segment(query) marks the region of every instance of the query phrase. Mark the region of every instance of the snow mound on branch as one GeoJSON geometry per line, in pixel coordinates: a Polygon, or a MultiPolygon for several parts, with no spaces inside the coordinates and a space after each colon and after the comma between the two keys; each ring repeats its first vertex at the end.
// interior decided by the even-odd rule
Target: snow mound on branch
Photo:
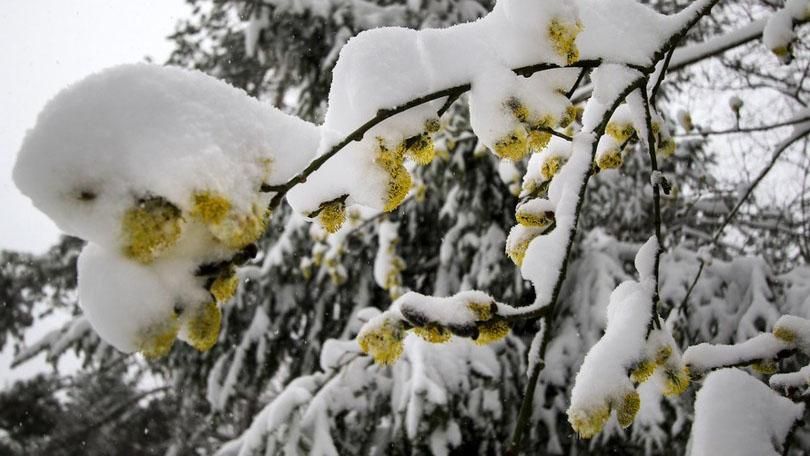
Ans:
{"type": "Polygon", "coordinates": [[[157,348],[149,345],[161,340],[162,335],[170,339],[162,341],[171,345],[179,329],[179,323],[174,309],[186,307],[197,307],[211,300],[208,294],[195,280],[193,274],[194,264],[190,262],[163,261],[157,264],[145,266],[111,253],[94,244],[87,244],[78,259],[79,303],[90,324],[103,340],[122,352],[149,351],[157,348]]]}
{"type": "Polygon", "coordinates": [[[692,443],[691,456],[730,454],[742,456],[777,456],[783,452],[775,444],[781,446],[794,422],[802,417],[804,406],[781,396],[753,377],[737,369],[723,369],[711,373],[706,379],[702,388],[698,393],[695,405],[695,418],[691,439],[692,443]]]}
{"type": "MultiPolygon", "coordinates": [[[[416,31],[397,27],[389,27],[366,31],[351,39],[342,49],[334,70],[319,153],[324,154],[379,113],[394,109],[434,92],[468,84],[479,75],[489,71],[506,72],[513,68],[534,64],[567,65],[578,58],[573,39],[579,31],[576,4],[559,0],[539,2],[522,0],[504,0],[497,3],[493,11],[477,21],[442,29],[416,31]]],[[[387,118],[367,131],[311,175],[307,183],[292,190],[289,195],[290,204],[299,212],[312,213],[324,202],[348,195],[347,204],[359,204],[378,209],[393,210],[400,204],[411,183],[409,172],[401,165],[407,156],[418,163],[429,162],[433,148],[431,135],[438,126],[437,114],[447,97],[438,97],[387,118]],[[361,180],[355,178],[361,174],[368,177],[361,180]]],[[[534,93],[534,101],[545,102],[557,117],[568,103],[558,92],[560,83],[543,85],[544,94],[534,93]]],[[[479,102],[479,109],[497,114],[483,116],[488,120],[498,119],[504,99],[498,99],[484,108],[479,102]]],[[[475,132],[488,139],[487,145],[494,146],[494,140],[478,127],[475,132]]],[[[566,77],[570,87],[577,72],[572,70],[566,77]]],[[[502,128],[496,134],[511,130],[502,128]]],[[[485,91],[492,84],[485,83],[485,91]]]]}
{"type": "Polygon", "coordinates": [[[238,212],[251,212],[253,204],[265,206],[267,197],[257,191],[262,184],[280,184],[302,169],[314,154],[320,137],[318,128],[250,97],[244,92],[198,71],[144,64],[130,64],[111,68],[90,76],[66,88],[48,103],[25,138],[14,171],[14,180],[18,187],[66,233],[90,240],[110,249],[119,247],[122,215],[139,200],[159,196],[183,211],[191,210],[194,192],[209,192],[224,196],[238,212]]]}
{"type": "Polygon", "coordinates": [[[208,350],[217,340],[221,319],[219,304],[232,297],[239,283],[232,264],[247,253],[266,228],[269,195],[262,192],[262,185],[280,185],[299,172],[313,156],[320,138],[319,128],[251,98],[244,92],[200,72],[154,65],[139,64],[118,66],[90,76],[60,92],[42,111],[34,128],[26,136],[13,172],[17,186],[64,231],[89,241],[79,260],[79,299],[89,322],[104,340],[123,352],[139,351],[150,357],[166,354],[177,337],[201,350],[208,350]]]}

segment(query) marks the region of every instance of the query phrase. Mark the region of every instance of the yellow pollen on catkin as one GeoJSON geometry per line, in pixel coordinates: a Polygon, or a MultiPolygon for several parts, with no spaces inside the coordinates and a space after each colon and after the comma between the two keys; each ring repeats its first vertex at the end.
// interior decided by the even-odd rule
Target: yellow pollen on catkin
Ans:
{"type": "Polygon", "coordinates": [[[441,127],[441,123],[439,119],[437,118],[429,118],[425,123],[425,128],[426,132],[431,133],[435,133],[439,131],[441,127]]]}
{"type": "Polygon", "coordinates": [[[514,97],[509,97],[504,103],[505,107],[509,110],[516,119],[521,122],[526,122],[529,116],[529,110],[518,98],[514,97]]]}
{"type": "Polygon", "coordinates": [[[493,317],[492,310],[492,302],[479,302],[473,301],[466,304],[467,308],[473,313],[478,321],[485,321],[489,320],[493,317]]]}
{"type": "Polygon", "coordinates": [[[506,253],[509,258],[513,261],[513,263],[519,267],[521,267],[528,247],[533,238],[528,238],[514,244],[506,249],[506,253]]]}
{"type": "Polygon", "coordinates": [[[529,151],[528,146],[528,139],[527,134],[524,128],[520,127],[515,129],[510,133],[496,142],[493,150],[498,157],[514,161],[522,160],[529,151]]]}
{"type": "Polygon", "coordinates": [[[215,224],[220,223],[225,220],[231,208],[231,201],[226,197],[213,191],[201,191],[195,192],[192,196],[192,205],[190,213],[195,218],[206,224],[215,224]]]}
{"type": "Polygon", "coordinates": [[[209,226],[209,230],[217,239],[230,248],[235,249],[240,249],[258,240],[265,231],[268,213],[266,209],[258,205],[254,205],[250,212],[236,212],[232,210],[225,219],[218,223],[209,226]]]}
{"type": "Polygon", "coordinates": [[[666,345],[660,347],[656,352],[656,356],[655,361],[658,366],[664,365],[668,359],[669,359],[673,352],[672,346],[666,345]]]}
{"type": "Polygon", "coordinates": [[[337,268],[331,267],[333,268],[328,268],[328,272],[330,277],[330,281],[332,285],[336,286],[340,286],[346,282],[348,278],[346,276],[343,272],[341,268],[337,268]]]}
{"type": "Polygon", "coordinates": [[[544,161],[541,166],[541,173],[542,177],[546,180],[550,180],[558,173],[564,162],[563,158],[559,156],[551,156],[544,161]]]}
{"type": "Polygon", "coordinates": [[[765,360],[763,361],[755,362],[750,365],[753,371],[765,375],[770,375],[774,374],[778,371],[778,367],[776,363],[772,360],[765,360]]]}
{"type": "Polygon", "coordinates": [[[574,23],[564,22],[557,18],[553,18],[550,23],[548,30],[548,36],[553,46],[555,52],[559,55],[564,58],[567,64],[572,64],[579,60],[579,51],[576,45],[576,37],[582,29],[582,25],[578,21],[574,23]]]}
{"type": "Polygon", "coordinates": [[[358,336],[358,343],[362,351],[370,355],[376,363],[386,365],[392,364],[400,357],[404,349],[403,342],[405,332],[399,325],[394,323],[387,319],[383,324],[358,336]]]}
{"type": "Polygon", "coordinates": [[[378,150],[375,161],[389,176],[387,184],[383,211],[390,212],[397,208],[405,199],[412,185],[412,178],[403,164],[404,158],[404,148],[400,147],[395,150],[389,150],[384,144],[382,139],[378,137],[378,150]]]}
{"type": "Polygon", "coordinates": [[[778,46],[770,50],[775,55],[781,58],[784,58],[788,56],[790,51],[788,46],[778,46]]]}
{"type": "Polygon", "coordinates": [[[640,384],[645,382],[652,376],[654,372],[657,367],[656,363],[652,360],[645,359],[639,362],[631,372],[630,375],[630,379],[635,383],[640,384]]]}
{"type": "Polygon", "coordinates": [[[660,142],[658,149],[658,153],[663,157],[668,158],[674,155],[676,149],[676,145],[675,141],[671,138],[667,138],[660,142]]]}
{"type": "Polygon", "coordinates": [[[179,323],[176,315],[172,315],[168,321],[149,328],[140,335],[137,345],[137,350],[147,358],[152,359],[161,358],[169,353],[177,336],[179,329],[179,323]]]}
{"type": "Polygon", "coordinates": [[[124,243],[123,252],[126,256],[141,263],[148,264],[174,245],[182,234],[183,221],[180,210],[174,205],[162,198],[150,198],[140,202],[123,214],[121,231],[124,243]]]}
{"type": "Polygon", "coordinates": [[[221,325],[222,314],[220,309],[215,302],[210,302],[194,310],[186,322],[186,328],[188,343],[199,351],[203,352],[207,351],[214,346],[218,339],[221,325]]]}
{"type": "Polygon", "coordinates": [[[624,396],[620,404],[616,409],[618,422],[622,428],[627,428],[632,424],[640,408],[640,397],[637,391],[633,390],[624,396]]]}
{"type": "Polygon", "coordinates": [[[630,139],[635,132],[635,130],[632,123],[625,123],[609,122],[605,129],[605,133],[610,136],[614,138],[617,142],[621,144],[625,142],[630,139]]]}
{"type": "Polygon", "coordinates": [[[554,213],[550,211],[546,211],[538,213],[529,211],[522,207],[516,211],[516,219],[518,223],[525,226],[545,228],[554,222],[554,213]]]}
{"type": "Polygon", "coordinates": [[[581,108],[575,105],[568,105],[565,109],[560,119],[558,124],[560,128],[565,128],[572,124],[581,114],[581,108]]]}
{"type": "Polygon", "coordinates": [[[427,165],[431,163],[435,157],[436,153],[433,140],[431,138],[428,133],[422,133],[410,141],[405,151],[406,155],[419,165],[427,165]]]}
{"type": "Polygon", "coordinates": [[[778,326],[773,329],[773,335],[778,339],[787,343],[794,343],[797,338],[795,332],[785,327],[778,326]]]}
{"type": "Polygon", "coordinates": [[[687,390],[690,383],[690,373],[688,367],[685,366],[676,370],[668,369],[664,371],[665,383],[663,393],[666,396],[678,396],[687,390]]]}
{"type": "Polygon", "coordinates": [[[452,338],[452,333],[447,329],[441,326],[429,324],[425,326],[412,328],[412,332],[427,342],[438,344],[447,342],[452,338]]]}
{"type": "Polygon", "coordinates": [[[574,430],[580,438],[586,439],[590,439],[601,431],[608,420],[610,416],[610,407],[606,404],[605,404],[590,410],[575,410],[569,409],[567,413],[569,422],[574,430]]]}
{"type": "Polygon", "coordinates": [[[476,345],[485,345],[502,339],[508,335],[511,329],[507,321],[502,318],[494,318],[476,325],[479,331],[479,335],[474,341],[476,345]]]}
{"type": "Polygon", "coordinates": [[[543,130],[537,129],[530,129],[528,137],[528,145],[530,150],[536,152],[542,151],[549,143],[551,139],[552,135],[548,132],[543,130]]]}
{"type": "Polygon", "coordinates": [[[212,282],[209,290],[217,302],[225,302],[235,295],[237,290],[239,281],[238,277],[232,269],[226,274],[220,275],[212,282]]]}
{"type": "Polygon", "coordinates": [[[615,169],[619,168],[623,164],[623,160],[621,152],[618,148],[614,148],[603,152],[597,159],[596,163],[598,167],[602,170],[611,169],[615,169]]]}
{"type": "Polygon", "coordinates": [[[337,199],[323,204],[318,215],[318,220],[322,227],[329,233],[335,233],[341,228],[346,219],[346,209],[344,201],[340,199],[337,199]]]}

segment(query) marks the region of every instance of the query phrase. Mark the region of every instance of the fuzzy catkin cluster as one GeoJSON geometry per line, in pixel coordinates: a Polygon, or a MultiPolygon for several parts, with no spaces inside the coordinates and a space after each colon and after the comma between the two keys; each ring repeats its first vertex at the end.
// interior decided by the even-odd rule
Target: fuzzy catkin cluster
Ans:
{"type": "Polygon", "coordinates": [[[283,183],[306,164],[320,140],[319,128],[258,102],[244,92],[199,72],[155,65],[121,65],[90,76],[60,92],[47,106],[22,146],[15,169],[15,180],[20,188],[66,232],[87,241],[79,281],[79,301],[92,326],[106,342],[125,352],[140,351],[152,357],[167,353],[176,337],[203,351],[211,347],[218,337],[221,318],[220,305],[234,294],[238,283],[233,266],[244,263],[255,254],[254,244],[266,229],[270,196],[262,192],[263,186],[283,183]],[[279,155],[286,148],[298,151],[298,155],[279,155]]]}
{"type": "Polygon", "coordinates": [[[480,292],[468,291],[445,298],[432,297],[410,292],[397,299],[387,311],[367,322],[363,327],[357,337],[361,350],[371,355],[376,363],[391,364],[401,355],[405,337],[410,332],[428,342],[438,344],[448,342],[455,336],[472,338],[477,345],[485,345],[504,339],[510,333],[510,326],[507,320],[497,314],[498,305],[491,298],[480,292]]]}

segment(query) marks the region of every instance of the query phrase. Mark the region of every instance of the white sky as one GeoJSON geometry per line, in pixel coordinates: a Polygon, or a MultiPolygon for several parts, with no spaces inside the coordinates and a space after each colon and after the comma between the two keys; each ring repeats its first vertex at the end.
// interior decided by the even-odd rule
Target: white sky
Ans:
{"type": "MultiPolygon", "coordinates": [[[[147,55],[157,62],[163,62],[169,55],[171,44],[166,38],[173,30],[177,19],[188,14],[188,7],[180,0],[0,0],[0,209],[0,248],[42,252],[55,242],[59,232],[53,224],[33,207],[28,200],[18,192],[11,179],[11,173],[16,154],[26,131],[34,125],[38,113],[47,101],[67,85],[103,68],[122,63],[142,61],[147,55]]],[[[11,351],[8,346],[0,355],[0,390],[16,379],[28,377],[45,368],[42,356],[10,372],[11,351]]],[[[54,316],[39,322],[25,337],[29,343],[64,323],[64,317],[54,316]]],[[[59,366],[69,370],[74,361],[67,357],[59,366]]]]}
{"type": "Polygon", "coordinates": [[[142,61],[147,54],[157,62],[163,62],[172,48],[166,37],[173,31],[176,20],[188,13],[188,7],[180,0],[6,0],[0,2],[0,209],[0,248],[40,252],[46,250],[57,238],[59,231],[45,216],[32,207],[28,200],[19,193],[10,177],[16,154],[26,131],[34,125],[38,113],[47,101],[65,86],[103,68],[122,63],[142,61]]]}

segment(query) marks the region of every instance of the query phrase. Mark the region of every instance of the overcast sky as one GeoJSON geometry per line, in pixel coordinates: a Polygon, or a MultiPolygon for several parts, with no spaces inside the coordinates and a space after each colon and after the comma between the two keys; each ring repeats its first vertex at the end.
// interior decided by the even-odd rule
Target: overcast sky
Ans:
{"type": "Polygon", "coordinates": [[[189,12],[183,0],[19,0],[0,2],[0,209],[0,248],[41,252],[57,240],[58,230],[47,218],[32,207],[28,200],[19,193],[11,180],[11,173],[15,157],[26,131],[34,125],[38,113],[47,101],[65,86],[103,68],[122,63],[143,61],[146,56],[152,56],[156,62],[163,62],[171,50],[171,43],[165,38],[173,31],[176,20],[189,12]]]}
{"type": "MultiPolygon", "coordinates": [[[[143,61],[146,55],[158,62],[164,61],[172,47],[166,38],[173,30],[177,19],[189,11],[182,0],[0,0],[0,209],[0,248],[42,252],[54,243],[59,233],[55,226],[32,206],[28,200],[18,192],[11,179],[11,173],[16,154],[26,131],[34,125],[38,113],[47,101],[65,86],[103,68],[122,63],[143,61]]],[[[10,372],[11,347],[7,346],[0,356],[0,390],[17,378],[27,378],[45,367],[42,355],[34,362],[29,362],[10,372]]],[[[66,316],[55,314],[42,320],[26,334],[26,340],[30,343],[64,322],[66,316]]],[[[76,361],[68,356],[59,365],[69,370],[76,361]]]]}

